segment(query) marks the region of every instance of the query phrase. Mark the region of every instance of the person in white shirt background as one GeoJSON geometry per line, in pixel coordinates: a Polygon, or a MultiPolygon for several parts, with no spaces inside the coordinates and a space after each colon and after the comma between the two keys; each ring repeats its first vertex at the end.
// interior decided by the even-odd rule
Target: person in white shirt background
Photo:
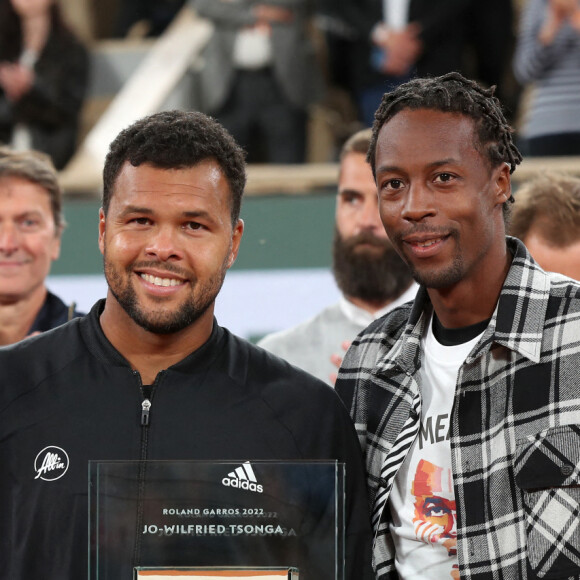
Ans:
{"type": "Polygon", "coordinates": [[[340,155],[340,169],[336,210],[336,223],[333,247],[333,275],[342,295],[339,302],[326,308],[311,319],[292,328],[268,335],[260,341],[258,345],[333,385],[344,352],[354,337],[374,320],[396,307],[414,298],[417,288],[406,265],[394,250],[381,224],[378,210],[377,191],[370,166],[365,160],[371,136],[371,129],[356,132],[344,145],[340,155]]]}

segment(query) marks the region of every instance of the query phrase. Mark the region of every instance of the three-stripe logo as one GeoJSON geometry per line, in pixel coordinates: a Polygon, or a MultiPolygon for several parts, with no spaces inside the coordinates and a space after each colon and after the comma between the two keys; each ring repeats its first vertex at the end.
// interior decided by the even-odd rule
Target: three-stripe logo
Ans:
{"type": "Polygon", "coordinates": [[[259,493],[263,493],[263,486],[257,483],[257,479],[249,461],[246,461],[241,465],[222,479],[222,484],[226,486],[242,489],[259,493]]]}

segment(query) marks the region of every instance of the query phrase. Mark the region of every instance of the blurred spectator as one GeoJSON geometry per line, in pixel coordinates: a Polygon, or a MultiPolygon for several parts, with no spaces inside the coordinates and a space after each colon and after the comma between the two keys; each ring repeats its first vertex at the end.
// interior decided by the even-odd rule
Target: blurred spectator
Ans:
{"type": "Polygon", "coordinates": [[[488,0],[484,3],[479,0],[469,0],[465,15],[466,21],[466,36],[468,61],[465,65],[465,70],[469,77],[476,79],[486,86],[497,86],[495,96],[501,101],[508,114],[508,118],[514,115],[519,94],[517,83],[513,77],[511,63],[515,44],[514,23],[514,8],[512,0],[488,0]]]}
{"type": "Polygon", "coordinates": [[[0,0],[0,142],[19,150],[34,149],[50,154],[57,169],[63,168],[75,150],[79,114],[87,85],[88,73],[88,55],[85,48],[64,23],[55,0],[0,0]]]}
{"type": "Polygon", "coordinates": [[[185,3],[185,0],[121,0],[119,4],[115,35],[121,37],[125,37],[136,23],[141,22],[145,23],[147,36],[154,37],[158,36],[165,31],[165,30],[185,3]]]}
{"type": "Polygon", "coordinates": [[[580,179],[566,175],[548,174],[529,181],[518,189],[510,226],[510,234],[522,240],[534,258],[544,270],[560,273],[580,281],[580,179]]]}
{"type": "Polygon", "coordinates": [[[33,333],[45,331],[60,325],[75,316],[81,316],[74,309],[74,304],[67,306],[57,297],[48,291],[45,284],[52,262],[59,257],[62,230],[64,226],[61,208],[61,191],[55,170],[48,156],[35,151],[17,152],[0,148],[0,345],[12,344],[33,333]]]}
{"type": "Polygon", "coordinates": [[[333,384],[344,352],[355,336],[373,321],[394,308],[414,298],[417,288],[406,265],[394,249],[385,232],[379,216],[377,189],[370,166],[365,159],[371,137],[371,129],[356,132],[344,145],[341,154],[337,201],[335,234],[333,246],[333,271],[336,282],[343,295],[339,303],[327,307],[313,318],[290,329],[268,335],[257,344],[328,383],[333,384]]]}
{"type": "Polygon", "coordinates": [[[580,155],[580,10],[577,0],[529,0],[523,11],[514,61],[514,71],[517,79],[523,84],[535,83],[529,110],[524,113],[525,123],[520,134],[527,139],[526,153],[533,156],[580,155]]]}
{"type": "Polygon", "coordinates": [[[198,14],[213,21],[215,31],[203,54],[205,65],[200,74],[201,109],[217,118],[248,153],[248,161],[254,162],[266,160],[275,163],[302,163],[305,157],[307,107],[321,96],[322,88],[321,74],[307,30],[310,14],[310,0],[272,0],[270,4],[253,0],[189,0],[198,14]],[[260,150],[262,143],[266,151],[260,150]]]}
{"type": "Polygon", "coordinates": [[[352,42],[356,37],[356,33],[353,27],[343,20],[339,2],[335,0],[315,0],[316,10],[314,21],[316,29],[321,33],[324,40],[324,64],[329,83],[333,87],[338,87],[349,90],[351,86],[349,65],[350,60],[349,53],[352,49],[352,42]]]}
{"type": "Polygon", "coordinates": [[[352,29],[354,38],[348,62],[344,64],[350,68],[352,87],[362,120],[366,125],[370,127],[383,94],[413,76],[439,75],[456,70],[461,70],[465,31],[464,11],[466,7],[465,0],[379,0],[337,0],[335,16],[352,29]]]}

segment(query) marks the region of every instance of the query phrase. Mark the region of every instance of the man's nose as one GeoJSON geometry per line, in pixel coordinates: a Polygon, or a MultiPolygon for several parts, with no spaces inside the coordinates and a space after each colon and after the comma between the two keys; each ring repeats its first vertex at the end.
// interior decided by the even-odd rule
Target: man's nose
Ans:
{"type": "Polygon", "coordinates": [[[18,231],[14,224],[10,223],[2,223],[0,226],[0,251],[5,254],[11,254],[19,248],[20,242],[19,238],[20,238],[18,231]]]}
{"type": "Polygon", "coordinates": [[[425,184],[419,183],[411,183],[408,194],[405,198],[402,217],[409,221],[421,221],[426,217],[435,215],[436,211],[434,204],[434,198],[433,193],[425,184]]]}
{"type": "Polygon", "coordinates": [[[363,205],[359,217],[359,227],[363,230],[368,230],[372,231],[376,234],[384,233],[384,228],[381,220],[377,201],[374,199],[367,200],[363,205]]]}
{"type": "Polygon", "coordinates": [[[152,235],[147,245],[145,250],[148,256],[155,257],[161,261],[178,260],[183,257],[183,253],[179,239],[179,232],[174,228],[170,226],[164,227],[160,225],[152,235]]]}

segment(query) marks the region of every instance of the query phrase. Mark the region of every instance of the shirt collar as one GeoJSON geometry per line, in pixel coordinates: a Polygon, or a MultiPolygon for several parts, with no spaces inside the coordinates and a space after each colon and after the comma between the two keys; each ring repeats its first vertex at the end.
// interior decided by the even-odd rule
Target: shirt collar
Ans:
{"type": "MultiPolygon", "coordinates": [[[[475,348],[465,362],[470,363],[490,350],[492,343],[498,343],[537,363],[540,359],[543,332],[551,285],[550,275],[543,271],[533,259],[524,244],[516,238],[506,237],[507,246],[513,257],[511,265],[503,285],[494,313],[486,330],[475,348]]],[[[418,366],[420,358],[420,339],[432,310],[432,306],[426,288],[421,286],[416,297],[407,323],[401,339],[399,352],[396,356],[398,363],[403,369],[411,371],[418,366]]]]}
{"type": "Polygon", "coordinates": [[[373,313],[372,313],[357,306],[342,296],[339,302],[340,309],[349,321],[364,327],[368,326],[372,322],[385,314],[407,302],[412,301],[417,293],[418,286],[414,281],[407,290],[396,299],[384,307],[373,313]]]}
{"type": "Polygon", "coordinates": [[[68,319],[68,307],[55,295],[48,291],[47,292],[46,297],[41,308],[27,334],[38,331],[43,332],[65,323],[68,319]]]}
{"type": "Polygon", "coordinates": [[[536,363],[540,360],[543,333],[551,286],[551,278],[534,260],[523,243],[515,238],[507,237],[508,248],[513,256],[512,263],[504,284],[492,320],[482,340],[491,340],[519,353],[536,363]]]}

